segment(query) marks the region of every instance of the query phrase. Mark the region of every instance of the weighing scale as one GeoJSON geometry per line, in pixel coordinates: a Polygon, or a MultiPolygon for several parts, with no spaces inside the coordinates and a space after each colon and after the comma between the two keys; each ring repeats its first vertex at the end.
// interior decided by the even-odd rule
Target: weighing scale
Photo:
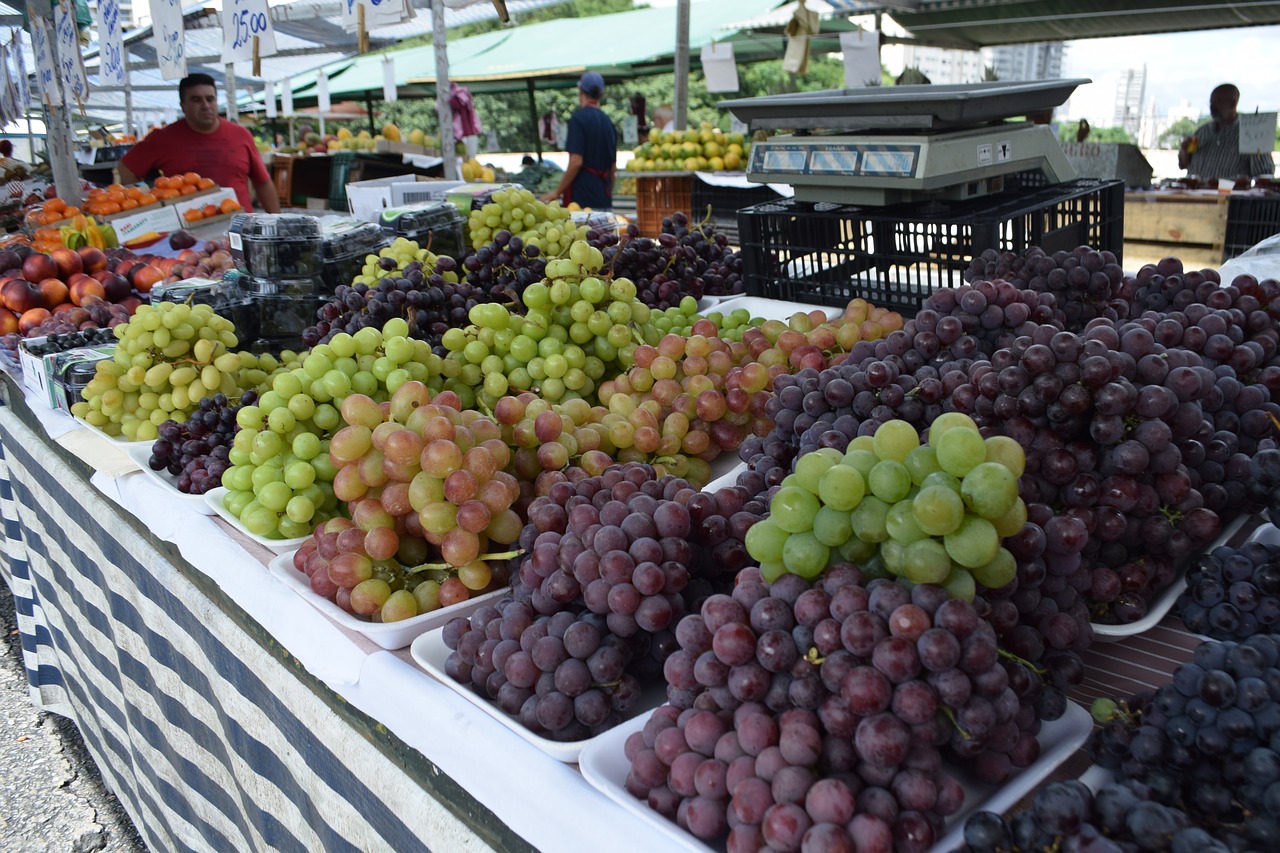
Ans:
{"type": "Polygon", "coordinates": [[[1049,126],[1008,119],[1051,109],[1064,103],[1076,87],[1091,80],[1079,78],[1028,82],[924,85],[831,90],[725,101],[718,104],[754,130],[787,130],[791,133],[753,143],[746,177],[753,182],[791,184],[799,201],[880,206],[930,200],[960,200],[1002,192],[1010,174],[1041,170],[1051,184],[1073,180],[1077,177],[1049,126]]]}

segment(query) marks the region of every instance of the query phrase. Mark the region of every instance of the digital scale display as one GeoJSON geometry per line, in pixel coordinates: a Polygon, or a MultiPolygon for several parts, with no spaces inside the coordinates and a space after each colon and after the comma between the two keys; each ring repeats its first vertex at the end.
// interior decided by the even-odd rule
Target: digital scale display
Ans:
{"type": "Polygon", "coordinates": [[[877,144],[821,144],[803,145],[766,143],[754,147],[750,171],[760,173],[782,173],[796,175],[862,177],[913,177],[919,162],[920,147],[915,145],[877,144]]]}

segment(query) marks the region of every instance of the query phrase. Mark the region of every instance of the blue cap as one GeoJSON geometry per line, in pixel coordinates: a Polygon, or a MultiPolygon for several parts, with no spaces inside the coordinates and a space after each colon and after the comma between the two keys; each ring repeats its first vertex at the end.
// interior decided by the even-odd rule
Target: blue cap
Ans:
{"type": "Polygon", "coordinates": [[[582,75],[578,83],[578,88],[590,97],[597,98],[601,97],[603,93],[605,85],[603,77],[598,72],[588,71],[582,75]]]}

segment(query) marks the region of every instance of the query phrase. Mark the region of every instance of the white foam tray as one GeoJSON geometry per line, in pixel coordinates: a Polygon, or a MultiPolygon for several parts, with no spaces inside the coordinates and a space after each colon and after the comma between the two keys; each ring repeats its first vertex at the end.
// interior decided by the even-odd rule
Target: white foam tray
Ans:
{"type": "Polygon", "coordinates": [[[474,596],[468,600],[407,619],[389,623],[376,623],[361,619],[339,607],[336,603],[312,591],[307,576],[293,566],[294,551],[275,557],[268,565],[269,571],[315,608],[341,626],[361,634],[385,650],[397,650],[408,646],[421,634],[440,627],[456,616],[467,616],[486,603],[494,602],[506,592],[505,588],[474,596]]]}
{"type": "MultiPolygon", "coordinates": [[[[1092,623],[1095,642],[1114,642],[1146,632],[1157,625],[1170,611],[1186,587],[1185,573],[1181,573],[1171,584],[1152,600],[1144,617],[1131,623],[1115,624],[1092,623]]],[[[1205,554],[1222,545],[1243,544],[1256,529],[1259,521],[1258,517],[1242,515],[1228,524],[1216,540],[1205,549],[1205,554]]]]}
{"type": "Polygon", "coordinates": [[[193,511],[206,515],[213,515],[216,511],[206,501],[203,495],[184,493],[177,488],[176,479],[165,470],[157,471],[151,469],[149,465],[152,443],[133,443],[126,446],[126,453],[139,467],[142,473],[149,479],[155,482],[168,492],[173,499],[193,511]]]}
{"type": "Polygon", "coordinates": [[[739,308],[745,308],[753,318],[760,317],[766,320],[786,320],[797,312],[806,313],[816,310],[823,310],[830,319],[839,316],[843,313],[843,308],[798,303],[753,296],[735,296],[720,302],[715,309],[726,315],[739,308]]]}
{"type": "MultiPolygon", "coordinates": [[[[969,815],[979,810],[989,810],[1001,813],[1012,807],[1036,787],[1085,742],[1092,728],[1092,719],[1086,710],[1073,702],[1068,702],[1066,714],[1058,720],[1044,724],[1038,737],[1041,747],[1040,759],[1000,786],[981,784],[964,772],[956,775],[965,788],[965,803],[959,812],[947,819],[947,833],[932,847],[933,853],[950,853],[963,843],[963,824],[969,815]]],[[[642,730],[650,714],[643,714],[597,737],[581,755],[579,765],[585,779],[617,804],[667,835],[674,844],[674,848],[692,853],[718,853],[715,849],[648,807],[647,803],[636,799],[625,789],[625,781],[631,767],[624,750],[626,740],[633,733],[642,730]]]]}
{"type": "Polygon", "coordinates": [[[747,463],[737,459],[736,451],[730,454],[725,454],[720,457],[731,456],[736,463],[726,472],[710,481],[701,491],[714,493],[722,489],[736,485],[738,477],[742,471],[747,470],[747,463]]]}
{"type": "Polygon", "coordinates": [[[107,441],[115,445],[127,448],[132,447],[145,447],[149,448],[153,443],[152,441],[130,441],[122,437],[109,435],[99,427],[95,426],[80,418],[76,417],[73,419],[81,426],[95,433],[107,441]]]}
{"type": "Polygon", "coordinates": [[[228,491],[225,487],[219,487],[206,493],[203,498],[211,510],[243,535],[255,542],[279,554],[296,549],[310,537],[306,536],[287,539],[274,539],[256,535],[248,531],[240,520],[223,506],[223,500],[228,491]]]}
{"type": "Polygon", "coordinates": [[[652,710],[665,701],[665,684],[646,689],[629,712],[628,720],[612,730],[582,741],[560,742],[548,739],[534,733],[521,724],[518,719],[508,715],[496,705],[473,691],[469,685],[460,684],[445,673],[445,664],[451,651],[443,641],[443,628],[423,634],[413,641],[410,650],[414,661],[428,673],[529,743],[556,760],[566,763],[578,763],[580,754],[590,745],[611,736],[620,729],[626,728],[638,719],[642,722],[652,710]]]}

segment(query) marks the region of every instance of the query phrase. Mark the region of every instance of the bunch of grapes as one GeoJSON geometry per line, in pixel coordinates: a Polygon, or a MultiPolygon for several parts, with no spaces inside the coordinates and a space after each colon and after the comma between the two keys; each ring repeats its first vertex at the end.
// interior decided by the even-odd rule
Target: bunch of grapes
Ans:
{"type": "Polygon", "coordinates": [[[228,397],[239,396],[236,377],[241,367],[241,355],[230,351],[238,343],[232,322],[214,313],[212,306],[164,302],[149,306],[141,306],[129,322],[114,327],[117,342],[112,358],[98,362],[96,375],[84,388],[82,401],[73,405],[72,414],[109,434],[133,441],[152,441],[157,438],[159,426],[170,419],[182,423],[196,410],[204,397],[219,393],[228,397]]]}
{"type": "Polygon", "coordinates": [[[741,256],[728,248],[728,237],[707,224],[699,224],[690,229],[687,215],[679,212],[664,219],[662,233],[655,239],[639,236],[639,231],[632,225],[621,238],[615,233],[592,231],[587,236],[588,241],[603,251],[606,264],[614,275],[626,276],[636,282],[639,300],[656,309],[665,309],[678,304],[686,295],[696,300],[706,295],[726,296],[745,292],[741,256]]]}
{"type": "Polygon", "coordinates": [[[1016,561],[1000,540],[1017,535],[1026,523],[1027,510],[1018,494],[1018,479],[1024,467],[1023,449],[1001,435],[984,440],[971,419],[953,413],[941,415],[930,428],[930,445],[921,445],[915,426],[899,419],[884,423],[872,437],[857,438],[846,454],[827,447],[798,457],[794,471],[771,498],[769,517],[749,530],[745,542],[752,557],[760,562],[762,575],[771,582],[786,571],[811,580],[840,560],[858,562],[916,583],[942,584],[954,597],[972,600],[976,583],[999,590],[1015,579],[1016,561]]]}
{"type": "Polygon", "coordinates": [[[1053,307],[1059,311],[1066,330],[1080,330],[1097,316],[1113,320],[1124,319],[1124,312],[1112,304],[1113,294],[1120,289],[1124,273],[1112,251],[1096,251],[1089,246],[1080,246],[1070,252],[1060,251],[1050,255],[1035,246],[1019,254],[989,249],[973,259],[966,277],[970,279],[1003,280],[1024,286],[1040,294],[1051,294],[1057,299],[1053,307]]]}
{"type": "Polygon", "coordinates": [[[1265,509],[1267,518],[1275,525],[1280,519],[1280,451],[1273,446],[1258,450],[1250,459],[1247,489],[1252,500],[1265,509]]]}
{"type": "Polygon", "coordinates": [[[183,493],[200,495],[220,486],[223,473],[231,467],[230,454],[238,427],[236,416],[241,406],[254,404],[258,398],[257,391],[250,390],[241,395],[238,405],[232,405],[224,394],[219,393],[201,400],[199,410],[183,423],[171,420],[160,425],[148,464],[152,471],[166,471],[176,479],[176,487],[183,493]]]}
{"type": "MultiPolygon", "coordinates": [[[[578,740],[614,725],[636,701],[643,685],[659,679],[662,662],[677,646],[672,629],[679,618],[717,588],[726,585],[746,562],[745,551],[727,535],[730,523],[713,497],[696,493],[684,479],[659,475],[648,465],[631,463],[611,467],[599,476],[559,475],[530,505],[520,544],[526,553],[519,564],[511,595],[467,620],[455,619],[446,627],[445,642],[452,650],[446,665],[450,676],[474,689],[535,732],[560,741],[578,740]]],[[[736,523],[744,529],[753,519],[738,518],[736,523]]]]}
{"type": "Polygon", "coordinates": [[[528,244],[521,238],[506,230],[499,230],[493,237],[492,241],[460,259],[466,283],[489,295],[491,301],[515,306],[527,286],[543,279],[545,275],[546,259],[536,245],[528,244]]]}
{"type": "MultiPolygon", "coordinates": [[[[728,342],[742,341],[745,332],[749,329],[762,326],[765,321],[761,318],[753,318],[746,308],[735,308],[727,314],[716,310],[707,312],[704,318],[716,328],[716,336],[728,342]]],[[[656,318],[655,322],[661,330],[685,334],[691,333],[692,321],[689,329],[663,329],[656,318]]],[[[683,309],[688,303],[682,299],[681,306],[685,317],[692,317],[695,312],[691,309],[683,309]]],[[[658,313],[657,317],[664,316],[658,313]]]]}
{"type": "Polygon", "coordinates": [[[1170,851],[1174,853],[1226,853],[1230,849],[1203,829],[1192,825],[1189,817],[1180,809],[1157,802],[1148,787],[1133,781],[1105,784],[1095,792],[1079,781],[1052,782],[1037,792],[1030,807],[1008,820],[994,812],[982,811],[971,816],[965,823],[963,853],[1034,853],[1056,849],[1098,853],[1121,853],[1126,850],[1170,851]]]}
{"type": "Polygon", "coordinates": [[[1208,641],[1196,648],[1192,661],[1177,667],[1170,683],[1121,703],[1106,698],[1095,701],[1093,711],[1101,725],[1089,739],[1089,753],[1097,764],[1115,771],[1121,779],[1148,792],[1150,801],[1184,812],[1192,827],[1163,821],[1148,826],[1164,846],[1143,846],[1149,849],[1207,850],[1206,834],[1228,850],[1275,850],[1280,842],[1280,704],[1273,687],[1280,679],[1280,642],[1275,635],[1258,634],[1240,643],[1208,641]],[[1180,844],[1173,838],[1180,830],[1192,836],[1180,844]]]}
{"type": "Polygon", "coordinates": [[[499,232],[505,231],[517,236],[528,246],[535,248],[546,258],[558,258],[566,255],[572,243],[583,240],[587,231],[586,226],[578,226],[573,223],[570,211],[554,201],[549,204],[541,202],[531,191],[521,188],[507,188],[494,191],[487,201],[480,200],[480,206],[470,211],[468,221],[469,236],[472,248],[478,250],[490,243],[499,232]]]}
{"type": "Polygon", "coordinates": [[[528,285],[522,297],[527,312],[522,316],[499,304],[476,305],[469,314],[473,326],[448,330],[441,340],[445,349],[445,387],[456,392],[466,408],[476,403],[491,411],[500,397],[532,389],[551,402],[578,397],[593,401],[599,381],[630,366],[633,351],[641,343],[657,343],[658,336],[649,308],[635,299],[635,285],[625,278],[605,279],[598,276],[603,262],[599,252],[585,243],[575,243],[568,258],[548,261],[545,280],[528,285]]]}
{"type": "Polygon", "coordinates": [[[1179,596],[1175,611],[1189,631],[1219,639],[1245,639],[1258,633],[1274,633],[1280,620],[1280,546],[1254,542],[1237,549],[1223,546],[1200,558],[1187,573],[1187,589],[1179,596]]]}
{"type": "Polygon", "coordinates": [[[965,796],[957,780],[942,768],[944,753],[970,767],[981,781],[996,785],[1040,756],[1032,716],[1021,710],[997,646],[995,631],[970,604],[952,598],[939,586],[920,583],[911,590],[883,578],[865,584],[857,567],[841,564],[813,583],[789,574],[767,585],[757,571],[742,571],[731,595],[714,595],[675,629],[681,648],[664,664],[671,704],[659,710],[625,745],[631,767],[626,789],[700,838],[717,840],[728,830],[727,849],[928,849],[941,834],[944,818],[958,810],[965,796]]]}
{"type": "Polygon", "coordinates": [[[942,288],[929,295],[916,319],[915,327],[906,329],[917,335],[913,342],[914,347],[929,358],[928,351],[950,346],[963,336],[971,336],[979,342],[978,350],[987,357],[996,350],[1010,345],[1017,336],[1031,334],[1038,325],[1052,325],[1059,329],[1065,327],[1062,312],[1056,310],[1057,300],[1053,293],[1019,288],[1007,281],[976,280],[958,288],[942,288]],[[927,336],[919,337],[919,332],[933,332],[937,337],[936,344],[927,336]]]}

